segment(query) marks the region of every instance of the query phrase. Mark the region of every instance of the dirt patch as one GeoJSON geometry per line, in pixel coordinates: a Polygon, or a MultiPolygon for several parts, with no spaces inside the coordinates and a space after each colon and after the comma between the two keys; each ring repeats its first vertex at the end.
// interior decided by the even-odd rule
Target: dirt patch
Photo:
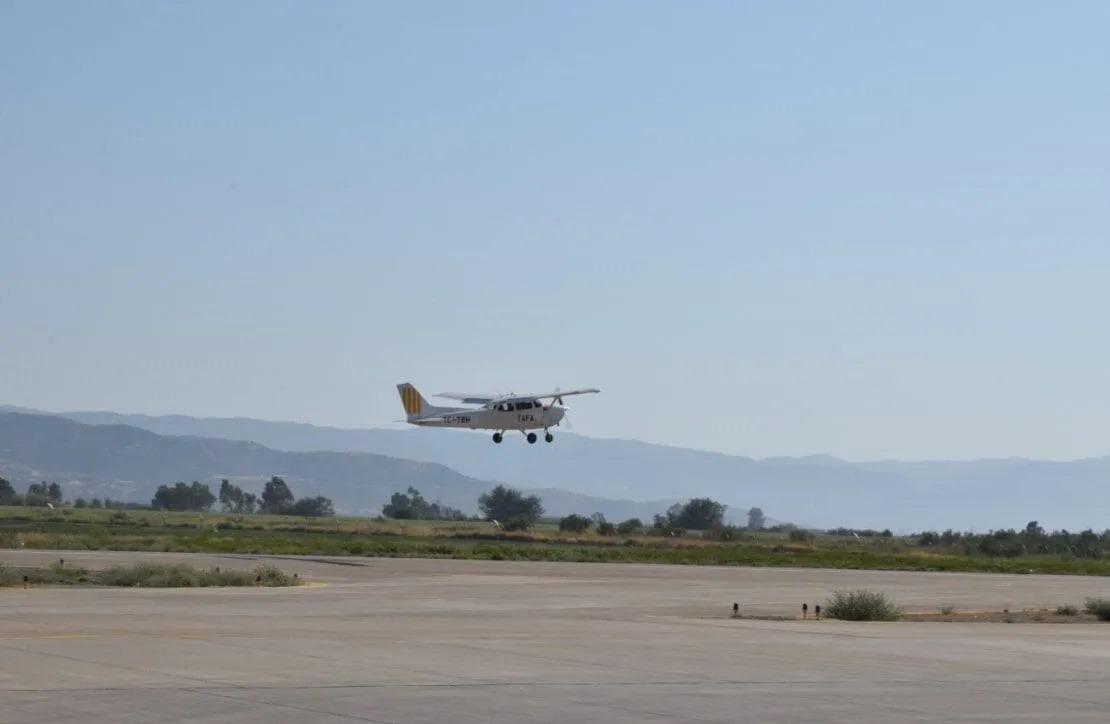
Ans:
{"type": "MultiPolygon", "coordinates": [[[[1009,623],[1082,624],[1101,623],[1096,616],[1080,611],[1074,614],[1062,614],[1050,609],[1025,609],[1021,610],[980,611],[958,611],[946,613],[922,611],[904,612],[897,620],[901,622],[989,623],[1009,623]]],[[[802,615],[781,615],[750,613],[738,613],[727,616],[732,619],[768,621],[803,621],[802,615]]],[[[717,615],[703,615],[696,618],[717,618],[717,615]]],[[[836,621],[823,614],[821,620],[836,621]]],[[[808,613],[807,620],[815,620],[814,614],[808,613]]]]}
{"type": "Polygon", "coordinates": [[[947,613],[931,612],[905,612],[899,620],[903,621],[934,622],[999,623],[1098,623],[1096,616],[1081,612],[1074,614],[1061,614],[1049,609],[1025,609],[1010,611],[972,611],[947,613]]]}

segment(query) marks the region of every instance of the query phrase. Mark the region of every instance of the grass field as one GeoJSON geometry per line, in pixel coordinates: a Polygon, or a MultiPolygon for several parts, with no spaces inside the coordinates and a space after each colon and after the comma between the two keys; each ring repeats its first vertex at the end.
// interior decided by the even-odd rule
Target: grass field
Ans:
{"type": "Polygon", "coordinates": [[[140,564],[112,567],[105,570],[90,570],[77,566],[67,566],[60,562],[46,567],[12,567],[0,564],[0,587],[14,587],[22,585],[53,585],[179,588],[184,587],[239,586],[294,586],[302,584],[299,579],[269,565],[260,565],[252,571],[209,569],[201,569],[179,564],[140,564]]]}
{"type": "Polygon", "coordinates": [[[759,533],[738,541],[716,542],[697,537],[611,536],[560,533],[555,525],[541,525],[526,533],[506,533],[485,522],[386,521],[366,518],[305,518],[259,515],[238,516],[215,513],[164,513],[152,511],[72,510],[54,511],[22,507],[0,507],[0,548],[190,552],[260,554],[298,554],[394,557],[431,557],[467,559],[779,566],[931,571],[966,571],[1110,575],[1110,560],[1059,556],[994,557],[920,548],[913,541],[896,538],[855,539],[818,536],[809,543],[791,542],[785,534],[759,533]]]}

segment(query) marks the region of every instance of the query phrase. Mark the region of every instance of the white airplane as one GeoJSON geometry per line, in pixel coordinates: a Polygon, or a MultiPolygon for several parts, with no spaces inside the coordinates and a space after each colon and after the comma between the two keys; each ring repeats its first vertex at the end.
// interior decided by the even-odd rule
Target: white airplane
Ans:
{"type": "Polygon", "coordinates": [[[544,429],[547,443],[554,441],[549,428],[560,424],[566,413],[566,408],[562,407],[562,398],[566,396],[600,392],[596,387],[529,395],[486,395],[451,393],[438,393],[435,397],[457,400],[465,404],[478,404],[479,408],[453,407],[438,407],[429,404],[415,387],[408,382],[396,385],[407,417],[405,421],[413,425],[420,426],[494,430],[493,442],[500,443],[506,430],[518,430],[525,434],[529,443],[535,443],[538,437],[533,430],[544,429]],[[550,404],[543,404],[543,399],[552,399],[550,404]]]}

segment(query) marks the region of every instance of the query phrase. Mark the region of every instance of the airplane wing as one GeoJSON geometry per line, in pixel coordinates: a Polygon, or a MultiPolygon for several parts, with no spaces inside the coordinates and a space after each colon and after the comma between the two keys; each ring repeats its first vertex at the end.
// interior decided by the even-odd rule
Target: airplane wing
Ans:
{"type": "Polygon", "coordinates": [[[563,390],[559,390],[549,393],[530,395],[522,395],[518,397],[538,399],[545,398],[561,398],[567,396],[591,393],[598,393],[601,391],[596,388],[578,388],[580,389],[563,390]]]}
{"type": "Polygon", "coordinates": [[[443,393],[438,393],[433,396],[446,399],[453,399],[468,404],[486,404],[495,400],[500,399],[500,395],[445,392],[443,393]]]}

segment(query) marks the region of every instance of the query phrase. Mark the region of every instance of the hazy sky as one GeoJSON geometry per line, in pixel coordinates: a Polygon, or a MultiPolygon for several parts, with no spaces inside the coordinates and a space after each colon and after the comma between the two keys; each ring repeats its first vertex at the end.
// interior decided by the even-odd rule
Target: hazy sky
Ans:
{"type": "Polygon", "coordinates": [[[828,453],[857,459],[1004,456],[1072,457],[1110,453],[1110,4],[1103,2],[370,2],[8,2],[0,16],[0,402],[46,408],[271,418],[358,427],[391,426],[403,414],[394,384],[407,379],[424,391],[531,391],[591,384],[604,393],[572,402],[574,432],[685,445],[756,456],[828,453]]]}

